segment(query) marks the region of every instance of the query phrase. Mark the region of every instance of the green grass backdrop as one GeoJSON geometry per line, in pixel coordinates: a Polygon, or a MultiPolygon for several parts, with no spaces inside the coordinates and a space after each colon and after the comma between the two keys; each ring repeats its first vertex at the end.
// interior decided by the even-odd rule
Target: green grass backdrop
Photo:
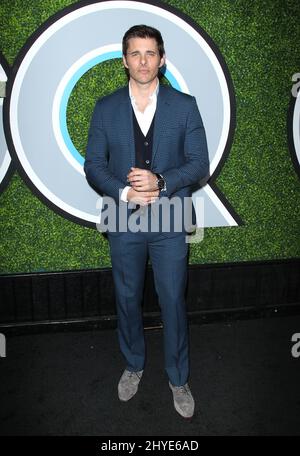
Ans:
{"type": "MultiPolygon", "coordinates": [[[[292,75],[300,71],[300,12],[298,0],[255,0],[248,2],[241,0],[166,0],[168,4],[176,7],[188,15],[208,33],[219,48],[228,66],[235,89],[237,108],[237,125],[231,152],[216,182],[218,186],[246,224],[240,227],[206,228],[202,243],[191,245],[190,263],[204,263],[280,259],[300,256],[300,181],[293,167],[287,141],[287,112],[291,95],[292,75]]],[[[111,266],[107,240],[95,230],[78,225],[53,212],[32,193],[16,172],[5,191],[0,195],[0,273],[5,274],[9,273],[85,269],[111,266]]],[[[116,60],[98,65],[91,70],[79,81],[70,98],[67,120],[71,138],[80,152],[84,154],[89,122],[95,99],[126,83],[120,60],[116,60]],[[82,108],[83,98],[87,104],[82,108]]],[[[74,2],[67,0],[0,0],[0,21],[1,51],[11,65],[29,36],[50,16],[74,2]]]]}

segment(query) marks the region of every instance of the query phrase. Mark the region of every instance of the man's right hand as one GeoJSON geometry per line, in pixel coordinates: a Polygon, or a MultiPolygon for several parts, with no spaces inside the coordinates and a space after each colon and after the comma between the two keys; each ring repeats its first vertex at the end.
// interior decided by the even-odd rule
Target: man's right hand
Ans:
{"type": "Polygon", "coordinates": [[[147,191],[143,192],[137,191],[132,188],[131,187],[128,191],[127,196],[128,202],[132,202],[141,206],[145,206],[149,204],[154,203],[157,199],[159,195],[159,190],[151,191],[147,191]]]}

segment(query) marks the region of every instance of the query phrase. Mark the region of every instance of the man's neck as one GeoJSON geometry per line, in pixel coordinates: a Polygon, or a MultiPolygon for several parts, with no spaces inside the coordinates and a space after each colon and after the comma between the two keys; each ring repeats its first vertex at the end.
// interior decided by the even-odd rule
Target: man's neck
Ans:
{"type": "Polygon", "coordinates": [[[130,79],[130,81],[129,81],[131,92],[135,99],[146,99],[148,100],[149,98],[154,92],[157,86],[158,82],[158,78],[156,77],[155,79],[148,84],[140,84],[135,81],[136,80],[130,79]]]}

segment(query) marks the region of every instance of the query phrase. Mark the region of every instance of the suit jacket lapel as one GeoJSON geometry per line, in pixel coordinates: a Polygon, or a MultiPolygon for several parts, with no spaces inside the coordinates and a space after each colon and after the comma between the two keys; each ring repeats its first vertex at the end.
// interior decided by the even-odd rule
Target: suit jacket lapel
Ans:
{"type": "Polygon", "coordinates": [[[131,162],[130,166],[135,166],[135,153],[134,132],[133,127],[132,110],[131,101],[129,95],[129,90],[127,85],[122,91],[122,96],[120,104],[120,110],[119,114],[120,118],[120,125],[124,126],[124,132],[120,131],[119,134],[125,134],[127,138],[127,142],[129,150],[128,151],[130,158],[130,162],[131,162]]]}
{"type": "Polygon", "coordinates": [[[160,85],[157,100],[157,104],[155,116],[154,127],[154,135],[153,140],[152,157],[151,168],[153,167],[155,156],[156,155],[160,139],[161,136],[165,130],[165,126],[168,119],[169,113],[169,107],[170,103],[169,103],[167,91],[165,90],[164,86],[160,85]]]}

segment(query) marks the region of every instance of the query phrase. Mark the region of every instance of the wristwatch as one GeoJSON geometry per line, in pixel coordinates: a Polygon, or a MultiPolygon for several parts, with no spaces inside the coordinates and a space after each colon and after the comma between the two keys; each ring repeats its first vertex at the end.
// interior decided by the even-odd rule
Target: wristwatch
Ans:
{"type": "Polygon", "coordinates": [[[166,189],[166,182],[162,175],[157,173],[156,172],[157,182],[156,181],[157,185],[157,186],[160,191],[165,191],[166,189]]]}

